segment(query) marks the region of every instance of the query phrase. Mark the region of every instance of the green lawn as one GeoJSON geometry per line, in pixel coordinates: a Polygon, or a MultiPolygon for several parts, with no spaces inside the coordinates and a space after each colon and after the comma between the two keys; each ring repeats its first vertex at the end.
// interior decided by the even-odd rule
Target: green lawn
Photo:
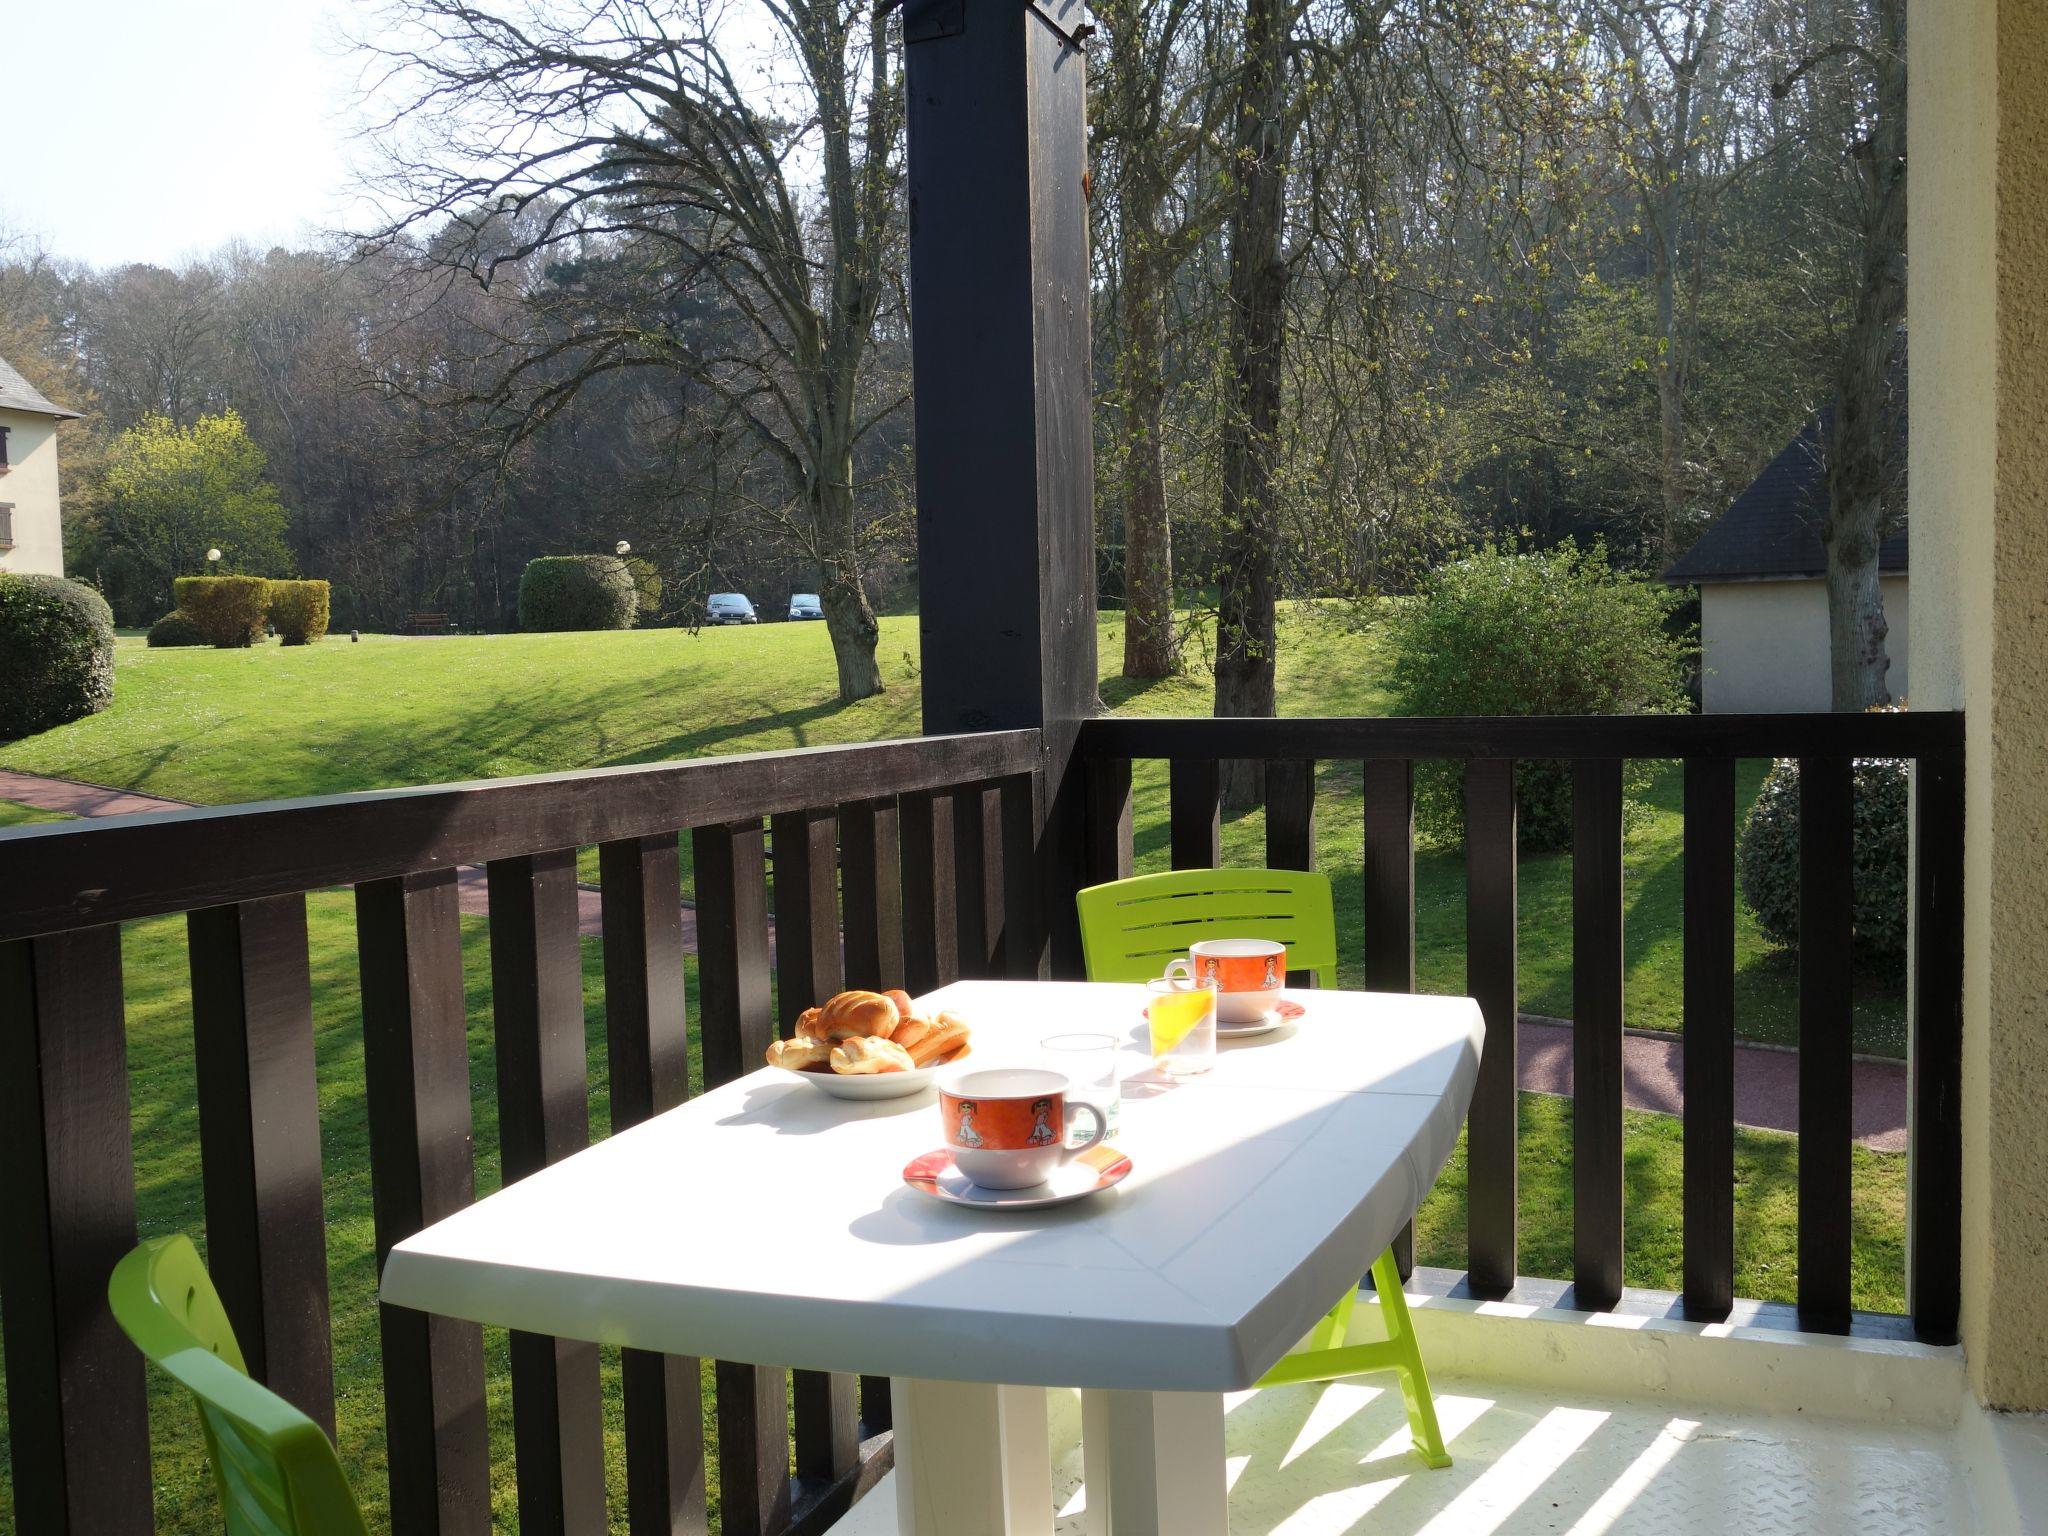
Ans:
{"type": "MultiPolygon", "coordinates": [[[[213,803],[898,735],[917,730],[914,620],[882,621],[888,694],[846,710],[831,701],[831,662],[821,626],[781,625],[709,632],[363,641],[237,652],[157,651],[123,641],[115,706],[103,715],[0,750],[0,764],[213,803]]],[[[309,906],[342,1454],[380,1529],[384,1478],[371,1219],[352,902],[344,893],[314,893],[309,906]]],[[[124,933],[139,1209],[144,1234],[203,1228],[183,923],[174,917],[128,925],[124,933]]],[[[1631,1022],[1677,1027],[1680,997],[1678,776],[1673,767],[1653,781],[1649,813],[1629,836],[1628,1006],[1631,1022]]],[[[1745,1131],[1737,1135],[1738,1292],[1769,1300],[1794,1296],[1797,1140],[1745,1131]]],[[[1279,685],[1285,714],[1381,712],[1375,640],[1325,610],[1289,613],[1279,685]]],[[[1673,1119],[1627,1116],[1627,1282],[1674,1289],[1680,1280],[1680,1138],[1673,1119]]],[[[1525,1095],[1522,1112],[1522,1269],[1533,1276],[1570,1274],[1570,1103],[1525,1095]]],[[[1521,871],[1522,1001],[1533,1012],[1570,1014],[1569,860],[1526,858],[1521,871]]],[[[1877,1310],[1902,1308],[1905,1159],[1856,1153],[1855,1302],[1877,1310]]],[[[1425,849],[1418,858],[1418,971],[1429,990],[1463,990],[1463,868],[1456,852],[1425,849]]],[[[160,1530],[203,1530],[208,1498],[192,1416],[157,1383],[154,1393],[160,1530]]],[[[479,1190],[498,1182],[486,924],[463,919],[479,1190]]],[[[1356,765],[1322,766],[1318,841],[1349,934],[1359,925],[1361,818],[1356,765]]],[[[1746,1032],[1787,1039],[1795,1019],[1793,973],[1744,919],[1738,930],[1738,1000],[1746,1032]]],[[[1421,1262],[1463,1264],[1464,1176],[1462,1148],[1417,1217],[1421,1262]]],[[[505,1336],[489,1335],[497,1524],[515,1530],[505,1336]]],[[[1105,678],[1105,698],[1125,713],[1204,713],[1208,695],[1200,674],[1138,688],[1105,678]]],[[[606,1132],[603,974],[594,941],[584,943],[593,1133],[606,1132]]],[[[1139,866],[1164,867],[1166,838],[1164,765],[1142,765],[1136,779],[1139,866]]],[[[1896,997],[1873,993],[1860,1024],[1868,1045],[1895,1039],[1902,1014],[1896,997]]],[[[1225,825],[1225,854],[1238,863],[1262,858],[1263,819],[1255,813],[1225,825]]],[[[607,1393],[615,1530],[622,1530],[623,1455],[616,1389],[607,1393]]],[[[1113,617],[1104,620],[1103,657],[1113,667],[1122,640],[1113,617]]],[[[49,818],[0,802],[0,827],[49,818]]],[[[11,1488],[0,1465],[0,1529],[12,1529],[11,1488]]],[[[1741,789],[1752,795],[1761,765],[1749,765],[1741,789]]]]}

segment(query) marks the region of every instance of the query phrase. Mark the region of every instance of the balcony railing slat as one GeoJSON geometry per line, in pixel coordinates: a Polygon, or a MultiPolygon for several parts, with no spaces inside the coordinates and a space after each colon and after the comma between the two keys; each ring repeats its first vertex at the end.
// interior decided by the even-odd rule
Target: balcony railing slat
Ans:
{"type": "MultiPolygon", "coordinates": [[[[700,1007],[705,1087],[718,1087],[758,1068],[775,1033],[771,1004],[764,838],[759,820],[695,829],[693,847],[700,949],[700,1007]]],[[[787,1372],[781,1368],[717,1361],[715,1370],[722,1529],[731,1536],[772,1536],[789,1515],[787,1372]]]]}
{"type": "Polygon", "coordinates": [[[1473,1288],[1481,1294],[1503,1295],[1514,1286],[1518,1272],[1518,1077],[1517,812],[1513,761],[1491,760],[1467,764],[1465,781],[1466,947],[1467,990],[1479,1004],[1487,1032],[1480,1070],[1468,1113],[1468,1266],[1473,1288]]]}
{"type": "Polygon", "coordinates": [[[1093,885],[1130,877],[1133,871],[1134,843],[1131,759],[1125,758],[1100,758],[1085,763],[1088,803],[1088,822],[1085,879],[1093,885]]]}
{"type": "MultiPolygon", "coordinates": [[[[1414,932],[1414,813],[1412,763],[1399,760],[1373,760],[1363,764],[1363,865],[1364,979],[1367,990],[1412,993],[1415,989],[1414,932]]],[[[1393,1245],[1398,1267],[1404,1278],[1413,1271],[1413,1222],[1403,1226],[1393,1245]]]]}
{"type": "Polygon", "coordinates": [[[1573,903],[1574,1283],[1578,1305],[1591,1310],[1612,1307],[1620,1298],[1623,1285],[1623,792],[1622,762],[1614,758],[1589,758],[1574,763],[1573,903]]]}
{"type": "MultiPolygon", "coordinates": [[[[1316,866],[1315,762],[1306,760],[1281,760],[1268,763],[1265,769],[1266,826],[1266,860],[1268,867],[1312,871],[1316,866]]],[[[1311,987],[1317,983],[1313,972],[1297,969],[1288,971],[1287,984],[1293,987],[1311,987]]]]}
{"type": "Polygon", "coordinates": [[[895,800],[865,800],[841,805],[838,812],[842,867],[846,977],[850,986],[877,990],[902,987],[905,979],[903,924],[904,910],[899,812],[895,800]]]}
{"type": "MultiPolygon", "coordinates": [[[[843,965],[839,926],[838,817],[832,810],[813,810],[783,814],[773,819],[777,987],[781,1034],[792,1035],[798,1015],[842,989],[843,965]]],[[[855,1377],[797,1369],[790,1374],[796,1469],[800,1480],[835,1482],[852,1470],[860,1451],[855,1377]]]]}
{"type": "Polygon", "coordinates": [[[998,787],[1002,865],[1003,919],[1000,940],[1002,974],[1012,979],[1036,979],[1048,976],[1047,921],[1041,905],[1041,862],[1037,841],[1040,818],[1037,778],[1032,775],[1013,775],[1002,780],[998,787]]]}
{"type": "MultiPolygon", "coordinates": [[[[504,1183],[514,1183],[585,1147],[589,1132],[575,850],[560,850],[492,861],[487,867],[500,1140],[504,1183]]],[[[601,1536],[606,1528],[601,1382],[597,1346],[515,1330],[509,1336],[521,1531],[601,1536]]]]}
{"type": "Polygon", "coordinates": [[[195,911],[187,916],[208,1265],[251,1373],[333,1433],[334,1397],[319,1113],[305,899],[297,894],[195,911]]]}
{"type": "Polygon", "coordinates": [[[903,796],[899,804],[904,912],[904,944],[906,988],[920,994],[956,980],[960,973],[958,945],[952,795],[933,792],[919,792],[903,796]]]}
{"type": "Polygon", "coordinates": [[[1847,1332],[1851,1318],[1851,1097],[1853,1078],[1853,774],[1849,757],[1827,756],[1801,759],[1799,805],[1800,892],[1799,995],[1800,999],[1798,1301],[1802,1324],[1818,1331],[1847,1332]]]}
{"type": "MultiPolygon", "coordinates": [[[[379,1270],[393,1245],[472,1203],[474,1195],[471,1101],[457,883],[453,869],[360,884],[356,894],[374,1216],[379,1270]]],[[[491,1527],[490,1478],[481,1329],[473,1323],[379,1304],[392,1529],[446,1536],[485,1536],[491,1527]]]]}
{"type": "Polygon", "coordinates": [[[956,880],[956,933],[962,977],[987,980],[999,975],[999,942],[1002,924],[1002,858],[1000,813],[997,790],[990,784],[963,785],[953,794],[956,880]]]}
{"type": "Polygon", "coordinates": [[[16,1519],[21,1530],[61,1536],[146,1536],[154,1529],[143,1361],[116,1325],[106,1302],[107,1275],[137,1239],[119,929],[100,926],[0,945],[0,1145],[8,1173],[0,1182],[0,1305],[4,1305],[7,1394],[16,1519]]]}
{"type": "Polygon", "coordinates": [[[1725,1320],[1733,1305],[1735,867],[1735,759],[1703,756],[1685,762],[1683,797],[1683,1231],[1684,1307],[1689,1318],[1706,1321],[1725,1320]]]}
{"type": "MultiPolygon", "coordinates": [[[[672,833],[607,843],[599,848],[611,1119],[614,1134],[685,1102],[689,1092],[685,980],[677,834],[672,833]]],[[[693,1536],[708,1530],[699,1361],[627,1348],[621,1352],[628,1523],[632,1536],[693,1536]]]]}
{"type": "Polygon", "coordinates": [[[1961,748],[1920,758],[1914,767],[1914,867],[1911,1071],[1908,1304],[1921,1339],[1952,1344],[1957,1336],[1960,1296],[1961,1226],[1961,1069],[1962,1053],[1964,788],[1961,748]]]}
{"type": "Polygon", "coordinates": [[[1169,769],[1169,835],[1171,867],[1175,870],[1213,868],[1220,864],[1220,763],[1213,758],[1172,758],[1169,769]]]}

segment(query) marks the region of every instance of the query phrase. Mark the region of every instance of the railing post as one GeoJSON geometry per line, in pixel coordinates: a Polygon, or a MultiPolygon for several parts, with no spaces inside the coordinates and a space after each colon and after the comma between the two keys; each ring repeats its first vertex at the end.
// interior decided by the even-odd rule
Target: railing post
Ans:
{"type": "Polygon", "coordinates": [[[5,1352],[15,1518],[21,1531],[61,1536],[147,1536],[154,1528],[143,1360],[115,1323],[107,1303],[107,1275],[137,1241],[119,928],[105,925],[0,944],[0,1147],[7,1173],[0,1181],[0,1303],[5,1309],[5,1352]]]}
{"type": "MultiPolygon", "coordinates": [[[[599,849],[606,993],[605,1000],[612,1129],[615,1134],[684,1102],[688,1095],[688,1054],[678,837],[673,834],[605,843],[599,849]]],[[[706,1530],[706,1496],[699,1361],[626,1348],[621,1363],[626,1448],[628,1525],[632,1536],[669,1536],[706,1530]]]]}
{"type": "Polygon", "coordinates": [[[846,977],[852,986],[876,990],[902,987],[905,981],[904,918],[900,825],[897,803],[893,799],[864,801],[841,806],[838,813],[843,889],[846,977]]]}
{"type": "MultiPolygon", "coordinates": [[[[359,884],[356,893],[373,1200],[379,1273],[393,1245],[472,1203],[474,1196],[471,1098],[457,884],[453,868],[359,884]]],[[[485,1536],[491,1526],[490,1479],[481,1330],[478,1325],[379,1303],[393,1536],[485,1536]]]]}
{"type": "Polygon", "coordinates": [[[903,890],[903,933],[906,987],[915,994],[929,991],[959,978],[960,966],[957,936],[957,905],[952,794],[941,792],[920,792],[899,798],[899,820],[903,890]]]}
{"type": "Polygon", "coordinates": [[[1088,793],[1088,853],[1085,880],[1092,885],[1128,878],[1133,872],[1133,825],[1132,766],[1130,758],[1096,757],[1086,761],[1088,793]]]}
{"type": "MultiPolygon", "coordinates": [[[[1317,866],[1316,762],[1304,759],[1275,759],[1265,764],[1266,862],[1269,868],[1313,871],[1317,866]]],[[[1295,987],[1313,987],[1317,980],[1313,972],[1298,969],[1289,971],[1286,984],[1295,987]]],[[[1325,979],[1334,984],[1334,976],[1325,979]]]]}
{"type": "Polygon", "coordinates": [[[1573,905],[1573,1031],[1574,1285],[1578,1307],[1590,1310],[1610,1308],[1620,1299],[1623,1283],[1623,1021],[1623,780],[1621,759],[1585,758],[1574,764],[1573,905]]]}
{"type": "Polygon", "coordinates": [[[1220,761],[1206,758],[1174,758],[1169,763],[1169,827],[1171,867],[1176,870],[1214,868],[1220,864],[1220,761]]]}
{"type": "Polygon", "coordinates": [[[1851,1321],[1851,1216],[1853,1044],[1853,766],[1848,757],[1810,756],[1800,761],[1799,816],[1799,1131],[1798,1308],[1802,1326],[1817,1331],[1847,1332],[1851,1321]]]}
{"type": "Polygon", "coordinates": [[[193,911],[187,919],[207,1236],[207,1263],[252,1374],[334,1433],[334,1391],[314,1032],[304,896],[283,896],[193,911]]]}
{"type": "Polygon", "coordinates": [[[1683,1218],[1684,1310],[1689,1319],[1715,1321],[1727,1318],[1733,1302],[1734,1076],[1734,941],[1735,760],[1727,757],[1701,757],[1684,761],[1683,840],[1683,1218]]]}
{"type": "Polygon", "coordinates": [[[1913,915],[1908,1303],[1919,1336],[1928,1342],[1953,1343],[1957,1336],[1960,1298],[1962,1175],[1961,1065],[1962,1058],[1964,790],[1962,733],[1958,719],[1953,749],[1921,755],[1914,767],[1913,915]]]}
{"type": "MultiPolygon", "coordinates": [[[[1413,764],[1401,759],[1368,759],[1363,766],[1364,980],[1368,990],[1408,993],[1415,990],[1414,937],[1413,764]]],[[[1403,1227],[1392,1247],[1403,1279],[1414,1269],[1414,1234],[1412,1221],[1403,1227]]]]}
{"type": "Polygon", "coordinates": [[[1515,1286],[1518,1272],[1518,1055],[1517,812],[1514,761],[1507,759],[1476,759],[1465,764],[1466,945],[1467,990],[1480,1005],[1486,1031],[1480,1071],[1468,1112],[1468,1271],[1473,1289],[1481,1295],[1504,1295],[1515,1286]]]}
{"type": "MultiPolygon", "coordinates": [[[[524,1178],[587,1146],[589,1126],[575,849],[493,860],[487,867],[501,1157],[505,1184],[524,1178]]],[[[514,1330],[510,1337],[518,1504],[522,1531],[600,1535],[606,1528],[601,1387],[596,1345],[514,1330]]]]}

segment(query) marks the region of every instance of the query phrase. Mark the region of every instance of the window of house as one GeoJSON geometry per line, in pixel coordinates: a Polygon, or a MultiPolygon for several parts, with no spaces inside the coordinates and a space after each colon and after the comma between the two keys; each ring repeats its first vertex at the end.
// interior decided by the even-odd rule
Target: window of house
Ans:
{"type": "Polygon", "coordinates": [[[0,549],[13,548],[14,540],[13,518],[14,510],[13,504],[0,504],[0,549]]]}
{"type": "Polygon", "coordinates": [[[5,473],[10,466],[8,451],[8,435],[10,429],[0,425],[0,473],[5,473]]]}

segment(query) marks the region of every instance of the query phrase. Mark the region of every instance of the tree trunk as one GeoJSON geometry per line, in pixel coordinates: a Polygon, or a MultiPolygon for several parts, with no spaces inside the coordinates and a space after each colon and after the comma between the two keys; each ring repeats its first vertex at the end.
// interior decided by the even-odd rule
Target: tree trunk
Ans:
{"type": "Polygon", "coordinates": [[[1122,483],[1125,542],[1125,641],[1123,675],[1128,678],[1162,678],[1178,672],[1179,661],[1174,628],[1174,581],[1171,525],[1165,496],[1162,427],[1165,332],[1160,275],[1151,247],[1156,241],[1156,204],[1132,215],[1125,242],[1127,258],[1119,289],[1122,346],[1118,364],[1123,413],[1122,483]]]}
{"type": "Polygon", "coordinates": [[[1857,711],[1890,702],[1886,679],[1889,663],[1885,644],[1888,628],[1883,608],[1875,538],[1859,538],[1852,534],[1841,542],[1829,544],[1826,583],[1829,618],[1831,705],[1835,711],[1857,711]]]}
{"type": "MultiPolygon", "coordinates": [[[[1289,274],[1281,247],[1285,204],[1286,28],[1281,0],[1246,0],[1245,55],[1237,112],[1235,185],[1230,216],[1230,355],[1233,377],[1222,448],[1223,510],[1214,711],[1217,716],[1272,717],[1275,712],[1277,517],[1272,487],[1281,396],[1284,305],[1289,274]]],[[[1225,761],[1222,775],[1224,802],[1232,810],[1248,809],[1262,797],[1263,775],[1256,761],[1225,761]]]]}
{"type": "Polygon", "coordinates": [[[879,626],[866,592],[857,557],[850,473],[838,484],[818,488],[816,509],[820,571],[819,596],[835,658],[839,701],[846,705],[885,691],[876,655],[879,626]]]}

